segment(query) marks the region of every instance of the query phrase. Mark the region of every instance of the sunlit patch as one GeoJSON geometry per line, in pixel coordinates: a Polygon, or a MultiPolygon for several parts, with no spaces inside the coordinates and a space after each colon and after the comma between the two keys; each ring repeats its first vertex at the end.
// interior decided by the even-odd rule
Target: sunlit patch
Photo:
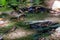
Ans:
{"type": "Polygon", "coordinates": [[[0,27],[3,27],[8,25],[6,24],[10,23],[8,21],[3,19],[4,18],[0,18],[0,27]]]}
{"type": "Polygon", "coordinates": [[[56,2],[55,0],[52,6],[52,10],[54,10],[54,14],[52,14],[56,16],[60,15],[60,1],[56,0],[56,2]]]}
{"type": "Polygon", "coordinates": [[[60,1],[55,1],[53,4],[52,9],[58,11],[60,10],[60,1]]]}
{"type": "Polygon", "coordinates": [[[52,35],[51,33],[51,38],[54,39],[59,40],[60,38],[60,27],[56,28],[56,29],[53,33],[52,35]]]}

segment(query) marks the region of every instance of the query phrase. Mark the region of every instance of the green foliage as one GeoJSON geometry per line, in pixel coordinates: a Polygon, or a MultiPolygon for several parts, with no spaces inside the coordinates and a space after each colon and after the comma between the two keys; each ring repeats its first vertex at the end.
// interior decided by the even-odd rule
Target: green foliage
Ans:
{"type": "Polygon", "coordinates": [[[4,6],[4,4],[5,6],[7,2],[5,1],[7,0],[0,0],[0,4],[4,6]]]}
{"type": "Polygon", "coordinates": [[[6,34],[6,32],[8,32],[13,28],[15,23],[12,22],[7,25],[9,26],[1,27],[0,30],[0,34],[6,34]]]}
{"type": "Polygon", "coordinates": [[[47,12],[43,13],[45,12],[42,12],[38,13],[27,13],[26,16],[26,21],[37,20],[41,20],[47,17],[48,15],[48,13],[47,12]]]}
{"type": "Polygon", "coordinates": [[[38,5],[45,5],[44,1],[46,0],[34,0],[33,4],[38,5]]]}
{"type": "Polygon", "coordinates": [[[32,38],[35,38],[31,35],[28,35],[28,36],[16,39],[13,40],[35,40],[32,38]]]}
{"type": "Polygon", "coordinates": [[[27,25],[23,22],[22,21],[18,22],[15,24],[18,28],[21,27],[25,29],[30,29],[29,25],[27,25]]]}
{"type": "Polygon", "coordinates": [[[5,34],[5,32],[10,31],[10,29],[13,27],[10,26],[6,27],[0,28],[0,34],[5,34]]]}
{"type": "Polygon", "coordinates": [[[9,16],[8,14],[2,14],[1,13],[0,18],[5,18],[9,16]]]}

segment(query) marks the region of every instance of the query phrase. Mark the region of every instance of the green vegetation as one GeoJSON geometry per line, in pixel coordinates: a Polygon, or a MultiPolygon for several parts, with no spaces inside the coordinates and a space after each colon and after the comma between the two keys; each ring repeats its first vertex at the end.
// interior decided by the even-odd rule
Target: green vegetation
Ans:
{"type": "Polygon", "coordinates": [[[0,0],[0,5],[4,6],[4,4],[5,6],[7,2],[5,1],[7,0],[0,0]]]}
{"type": "MultiPolygon", "coordinates": [[[[31,30],[28,24],[27,26],[24,22],[24,21],[14,22],[11,20],[9,21],[11,21],[13,22],[9,24],[9,26],[2,28],[0,28],[0,34],[4,34],[6,31],[10,31],[15,25],[17,28],[23,28],[27,30],[31,30]]],[[[25,16],[26,20],[25,21],[37,20],[40,20],[45,18],[49,15],[48,14],[47,12],[43,13],[26,13],[26,18],[25,16]]],[[[21,38],[13,39],[16,40],[29,40],[27,39],[32,40],[33,40],[34,36],[33,38],[33,35],[29,35],[29,36],[21,38]]],[[[0,15],[3,16],[7,16],[8,18],[8,15],[4,14],[0,15]]],[[[46,36],[49,34],[41,34],[43,35],[39,35],[41,36],[45,35],[46,36]]],[[[32,31],[33,31],[33,30],[32,29],[32,31]]]]}
{"type": "Polygon", "coordinates": [[[36,5],[46,5],[44,2],[44,0],[0,0],[0,6],[2,6],[0,9],[0,11],[5,11],[10,10],[12,9],[8,7],[9,5],[7,4],[17,5],[19,7],[23,7],[36,5]],[[31,1],[32,1],[32,2],[31,3],[31,1]]]}
{"type": "Polygon", "coordinates": [[[0,28],[0,34],[5,34],[5,32],[6,32],[12,28],[11,26],[8,27],[0,28]]]}
{"type": "MultiPolygon", "coordinates": [[[[32,2],[25,0],[19,0],[19,2],[16,1],[18,0],[6,0],[8,1],[4,0],[0,0],[0,5],[2,5],[2,7],[0,9],[1,12],[3,12],[7,11],[12,10],[9,6],[8,8],[9,4],[8,6],[9,3],[13,5],[16,5],[20,7],[26,7],[29,3],[30,6],[37,5],[45,5],[44,2],[44,0],[33,0],[33,2],[32,2]]],[[[31,30],[28,24],[27,26],[24,22],[24,21],[14,22],[16,21],[12,20],[14,21],[10,20],[11,21],[13,22],[9,23],[10,24],[6,27],[0,28],[0,34],[5,34],[5,32],[9,31],[15,26],[18,28],[23,28],[27,30],[31,30]]],[[[46,12],[42,12],[38,13],[34,12],[35,13],[24,13],[26,14],[25,19],[25,21],[29,21],[37,20],[41,20],[47,17],[48,15],[48,13],[46,12]]],[[[29,35],[26,37],[14,39],[15,40],[34,40],[33,37],[34,39],[33,35],[34,37],[33,33],[32,35],[29,35]]],[[[2,14],[1,16],[0,14],[0,18],[4,18],[4,17],[9,20],[10,18],[12,17],[8,18],[6,18],[10,16],[6,14],[2,14]]],[[[47,32],[46,34],[38,35],[43,37],[48,36],[47,32]]],[[[32,29],[32,31],[33,31],[33,30],[32,29]]]]}
{"type": "Polygon", "coordinates": [[[9,26],[1,27],[0,30],[0,34],[5,34],[5,32],[7,32],[11,30],[14,26],[12,25],[16,24],[12,22],[7,25],[9,26]]]}
{"type": "Polygon", "coordinates": [[[33,38],[35,37],[31,36],[34,34],[30,35],[29,35],[26,37],[15,39],[13,40],[35,40],[33,38]]]}
{"type": "Polygon", "coordinates": [[[26,21],[38,20],[41,20],[47,17],[48,15],[48,13],[47,12],[43,13],[45,12],[41,13],[42,12],[38,13],[27,13],[26,16],[26,21]]]}

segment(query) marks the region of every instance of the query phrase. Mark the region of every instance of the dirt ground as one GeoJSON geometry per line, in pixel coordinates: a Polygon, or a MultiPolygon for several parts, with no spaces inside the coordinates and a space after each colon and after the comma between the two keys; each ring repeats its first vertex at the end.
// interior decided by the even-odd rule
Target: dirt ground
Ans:
{"type": "Polygon", "coordinates": [[[9,33],[6,35],[4,35],[4,38],[11,39],[20,38],[21,37],[25,37],[34,33],[33,31],[29,31],[22,29],[17,29],[13,32],[9,33]]]}
{"type": "Polygon", "coordinates": [[[59,22],[60,24],[60,18],[58,17],[48,17],[44,19],[46,20],[50,20],[54,22],[59,22]]]}

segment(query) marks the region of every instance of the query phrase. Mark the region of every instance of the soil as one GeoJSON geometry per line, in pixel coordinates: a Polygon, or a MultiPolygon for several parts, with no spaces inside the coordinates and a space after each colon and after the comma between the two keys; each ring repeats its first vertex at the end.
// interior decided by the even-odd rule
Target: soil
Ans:
{"type": "Polygon", "coordinates": [[[54,22],[59,22],[60,24],[60,18],[58,17],[48,17],[44,19],[46,20],[50,20],[54,22]]]}
{"type": "Polygon", "coordinates": [[[21,37],[25,37],[34,33],[32,31],[28,31],[23,29],[17,29],[13,32],[9,33],[6,35],[4,35],[4,38],[11,39],[20,38],[21,37]]]}

